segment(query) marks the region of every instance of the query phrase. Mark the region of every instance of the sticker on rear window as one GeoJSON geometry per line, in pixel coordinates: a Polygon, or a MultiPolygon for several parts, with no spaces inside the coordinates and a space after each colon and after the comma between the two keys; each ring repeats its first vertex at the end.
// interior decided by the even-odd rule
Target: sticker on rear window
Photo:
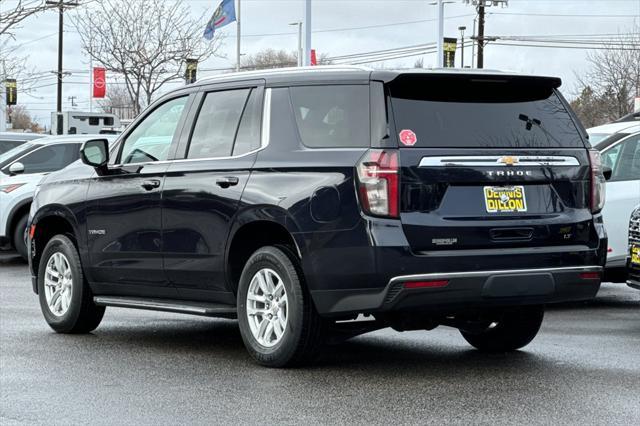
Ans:
{"type": "Polygon", "coordinates": [[[411,146],[415,145],[417,141],[417,137],[415,133],[411,130],[407,129],[404,129],[400,131],[399,136],[401,142],[406,146],[411,146]]]}

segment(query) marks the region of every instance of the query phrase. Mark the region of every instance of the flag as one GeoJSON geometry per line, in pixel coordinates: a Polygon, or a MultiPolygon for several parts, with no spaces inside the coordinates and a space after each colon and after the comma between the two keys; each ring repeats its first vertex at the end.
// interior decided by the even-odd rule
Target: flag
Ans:
{"type": "Polygon", "coordinates": [[[213,39],[214,33],[216,29],[226,26],[232,22],[236,21],[235,4],[235,0],[223,0],[216,9],[212,17],[208,22],[203,35],[205,39],[209,40],[213,39]]]}
{"type": "Polygon", "coordinates": [[[104,98],[106,93],[106,80],[105,76],[106,72],[105,68],[99,67],[94,67],[93,70],[93,98],[104,98]]]}

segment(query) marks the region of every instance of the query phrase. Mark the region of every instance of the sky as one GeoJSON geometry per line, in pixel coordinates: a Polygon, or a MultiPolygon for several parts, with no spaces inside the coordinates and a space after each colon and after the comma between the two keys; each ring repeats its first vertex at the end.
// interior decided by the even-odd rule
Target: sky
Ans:
{"type": "MultiPolygon", "coordinates": [[[[334,56],[435,42],[437,38],[437,7],[429,0],[312,0],[312,46],[320,54],[334,56]]],[[[486,36],[515,36],[613,34],[627,31],[636,23],[640,23],[640,0],[509,0],[507,8],[493,7],[487,9],[486,36]]],[[[485,68],[502,69],[526,73],[559,76],[563,81],[562,90],[569,99],[577,93],[577,77],[588,72],[587,50],[581,49],[504,46],[490,43],[485,50],[485,68]]],[[[266,48],[297,50],[297,30],[288,24],[304,19],[304,0],[240,0],[243,36],[241,46],[243,54],[252,54],[266,48]]],[[[19,47],[20,54],[27,55],[29,68],[38,72],[54,71],[57,65],[57,12],[49,11],[30,18],[22,23],[9,45],[19,47]]],[[[63,110],[89,110],[89,61],[84,53],[76,30],[67,18],[64,36],[64,70],[72,72],[65,80],[63,91],[63,110]],[[75,96],[76,108],[71,107],[70,96],[75,96]]],[[[35,120],[49,128],[51,111],[55,111],[56,95],[54,74],[43,79],[30,94],[19,92],[19,104],[25,105],[35,120]]],[[[445,7],[445,36],[459,37],[458,26],[467,26],[465,37],[471,36],[476,9],[461,0],[451,0],[445,7]]],[[[218,31],[226,37],[218,54],[223,57],[215,57],[200,65],[201,68],[231,67],[235,64],[236,26],[231,24],[218,31]]],[[[212,12],[221,0],[185,0],[194,16],[212,12]]],[[[371,64],[377,67],[411,67],[419,56],[371,64]]],[[[436,66],[435,54],[424,55],[424,67],[436,66]]],[[[17,0],[0,0],[1,12],[16,5],[17,0]]],[[[464,61],[469,64],[472,49],[466,48],[464,61]]],[[[164,91],[179,87],[181,82],[166,85],[164,91]]],[[[458,67],[459,50],[455,61],[458,67]]]]}

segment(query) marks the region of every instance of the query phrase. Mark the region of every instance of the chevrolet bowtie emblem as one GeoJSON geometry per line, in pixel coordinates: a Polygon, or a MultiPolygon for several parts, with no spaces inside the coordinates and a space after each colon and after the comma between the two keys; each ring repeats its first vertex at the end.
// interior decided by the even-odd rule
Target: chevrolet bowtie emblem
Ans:
{"type": "Polygon", "coordinates": [[[496,162],[501,163],[507,166],[512,166],[518,163],[519,163],[519,158],[514,156],[502,156],[504,157],[500,157],[496,162]]]}

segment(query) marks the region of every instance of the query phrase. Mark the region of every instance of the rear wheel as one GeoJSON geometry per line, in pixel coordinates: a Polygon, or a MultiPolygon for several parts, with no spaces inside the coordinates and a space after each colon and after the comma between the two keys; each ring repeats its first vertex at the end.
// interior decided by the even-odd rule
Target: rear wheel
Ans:
{"type": "Polygon", "coordinates": [[[304,288],[303,277],[297,258],[287,248],[269,246],[257,250],[246,263],[241,276],[238,291],[238,317],[241,334],[245,345],[250,354],[259,364],[270,367],[284,367],[298,365],[312,360],[317,354],[322,343],[321,334],[321,319],[315,310],[309,294],[304,288]]]}
{"type": "Polygon", "coordinates": [[[27,253],[27,248],[24,237],[24,233],[27,225],[28,215],[29,214],[25,214],[19,219],[14,228],[13,233],[13,245],[15,249],[18,253],[24,260],[28,260],[27,253]]]}
{"type": "Polygon", "coordinates": [[[479,350],[489,352],[500,352],[513,351],[521,348],[527,345],[534,339],[538,332],[542,323],[544,315],[544,310],[542,306],[526,306],[503,312],[496,321],[490,323],[486,329],[479,331],[469,331],[459,330],[466,341],[479,350]]]}
{"type": "Polygon", "coordinates": [[[41,309],[46,320],[51,328],[60,333],[86,333],[95,329],[100,324],[106,308],[94,305],[92,292],[84,278],[77,249],[73,243],[66,235],[55,235],[47,244],[40,258],[38,277],[38,293],[41,309]]]}

